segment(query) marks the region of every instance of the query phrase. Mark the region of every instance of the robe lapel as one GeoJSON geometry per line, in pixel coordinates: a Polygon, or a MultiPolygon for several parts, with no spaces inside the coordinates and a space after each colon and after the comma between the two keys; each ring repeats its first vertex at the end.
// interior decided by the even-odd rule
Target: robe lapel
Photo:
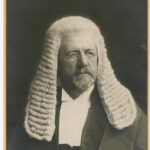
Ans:
{"type": "Polygon", "coordinates": [[[99,145],[99,149],[97,150],[132,150],[134,149],[134,145],[136,129],[135,126],[131,126],[122,130],[118,130],[113,128],[108,122],[105,127],[104,133],[102,138],[101,140],[101,144],[99,145]]]}
{"type": "MultiPolygon", "coordinates": [[[[133,150],[134,148],[134,143],[137,130],[137,119],[134,123],[134,124],[128,127],[121,130],[116,129],[113,127],[111,125],[107,119],[104,129],[103,127],[103,134],[100,140],[99,148],[96,150],[133,150]]],[[[106,118],[108,117],[105,114],[106,118]]],[[[92,150],[94,149],[89,149],[92,150]]]]}
{"type": "Polygon", "coordinates": [[[81,144],[81,150],[98,150],[98,148],[100,144],[101,139],[103,135],[103,132],[105,128],[106,123],[108,122],[107,119],[106,113],[105,113],[100,100],[98,93],[94,90],[91,96],[91,108],[89,109],[88,114],[84,128],[82,133],[81,144]]]}

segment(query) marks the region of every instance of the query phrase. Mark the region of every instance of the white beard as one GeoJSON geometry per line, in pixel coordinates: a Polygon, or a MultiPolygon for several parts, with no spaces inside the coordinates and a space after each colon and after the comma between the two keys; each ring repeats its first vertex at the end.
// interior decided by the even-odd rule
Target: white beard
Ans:
{"type": "Polygon", "coordinates": [[[93,77],[88,74],[80,74],[76,76],[73,78],[73,86],[76,88],[81,91],[84,91],[94,84],[95,80],[93,77]]]}

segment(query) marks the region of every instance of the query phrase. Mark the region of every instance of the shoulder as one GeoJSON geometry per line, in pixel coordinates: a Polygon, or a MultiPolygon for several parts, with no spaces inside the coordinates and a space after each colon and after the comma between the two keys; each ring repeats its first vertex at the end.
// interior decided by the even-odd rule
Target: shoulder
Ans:
{"type": "Polygon", "coordinates": [[[53,145],[53,143],[52,142],[40,141],[30,137],[26,132],[24,127],[24,123],[22,122],[18,123],[14,128],[11,134],[10,134],[8,139],[7,140],[7,150],[42,150],[40,149],[49,150],[54,150],[53,145]]]}
{"type": "Polygon", "coordinates": [[[135,145],[134,143],[135,150],[146,150],[147,148],[146,149],[147,141],[147,117],[139,107],[137,105],[137,117],[133,125],[134,126],[136,126],[136,132],[135,141],[135,145]]]}
{"type": "Polygon", "coordinates": [[[24,150],[23,147],[24,149],[24,145],[26,142],[27,134],[26,134],[22,123],[19,122],[13,129],[11,133],[9,133],[9,135],[7,139],[7,149],[10,150],[20,150],[18,149],[22,147],[22,150],[24,150]]]}
{"type": "Polygon", "coordinates": [[[137,127],[140,127],[138,126],[144,125],[146,128],[147,124],[147,117],[145,113],[143,113],[143,112],[138,105],[136,105],[137,111],[137,116],[134,124],[132,125],[137,124],[137,127]]]}

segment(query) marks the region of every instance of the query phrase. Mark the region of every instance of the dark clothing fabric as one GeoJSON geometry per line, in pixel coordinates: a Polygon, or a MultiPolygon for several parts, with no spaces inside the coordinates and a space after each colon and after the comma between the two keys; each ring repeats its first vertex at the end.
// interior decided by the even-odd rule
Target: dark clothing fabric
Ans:
{"type": "Polygon", "coordinates": [[[113,128],[110,124],[107,118],[107,116],[104,110],[99,97],[98,93],[95,89],[91,96],[91,106],[88,112],[88,114],[83,130],[81,139],[81,143],[80,147],[73,147],[72,149],[67,149],[71,147],[64,145],[63,146],[58,144],[58,140],[59,132],[58,134],[59,116],[59,112],[61,104],[60,100],[58,102],[56,116],[56,128],[55,133],[51,142],[41,141],[39,141],[35,139],[28,136],[24,129],[23,124],[23,123],[18,125],[9,139],[7,145],[7,150],[78,150],[77,148],[80,148],[80,150],[146,150],[147,137],[146,122],[146,118],[142,111],[137,107],[137,117],[133,125],[122,130],[118,130],[113,128]]]}
{"type": "Polygon", "coordinates": [[[59,146],[59,150],[80,150],[80,146],[75,146],[71,147],[70,145],[66,144],[60,144],[59,146]]]}

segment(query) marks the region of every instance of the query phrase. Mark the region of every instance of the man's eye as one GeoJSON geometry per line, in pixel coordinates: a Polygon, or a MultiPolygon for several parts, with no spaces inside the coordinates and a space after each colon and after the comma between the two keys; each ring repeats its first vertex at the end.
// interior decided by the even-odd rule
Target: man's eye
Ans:
{"type": "Polygon", "coordinates": [[[67,57],[72,58],[77,57],[79,54],[76,52],[71,52],[67,54],[67,57]]]}
{"type": "Polygon", "coordinates": [[[89,51],[91,50],[85,52],[86,56],[91,57],[97,56],[95,55],[97,54],[93,51],[89,51]]]}

